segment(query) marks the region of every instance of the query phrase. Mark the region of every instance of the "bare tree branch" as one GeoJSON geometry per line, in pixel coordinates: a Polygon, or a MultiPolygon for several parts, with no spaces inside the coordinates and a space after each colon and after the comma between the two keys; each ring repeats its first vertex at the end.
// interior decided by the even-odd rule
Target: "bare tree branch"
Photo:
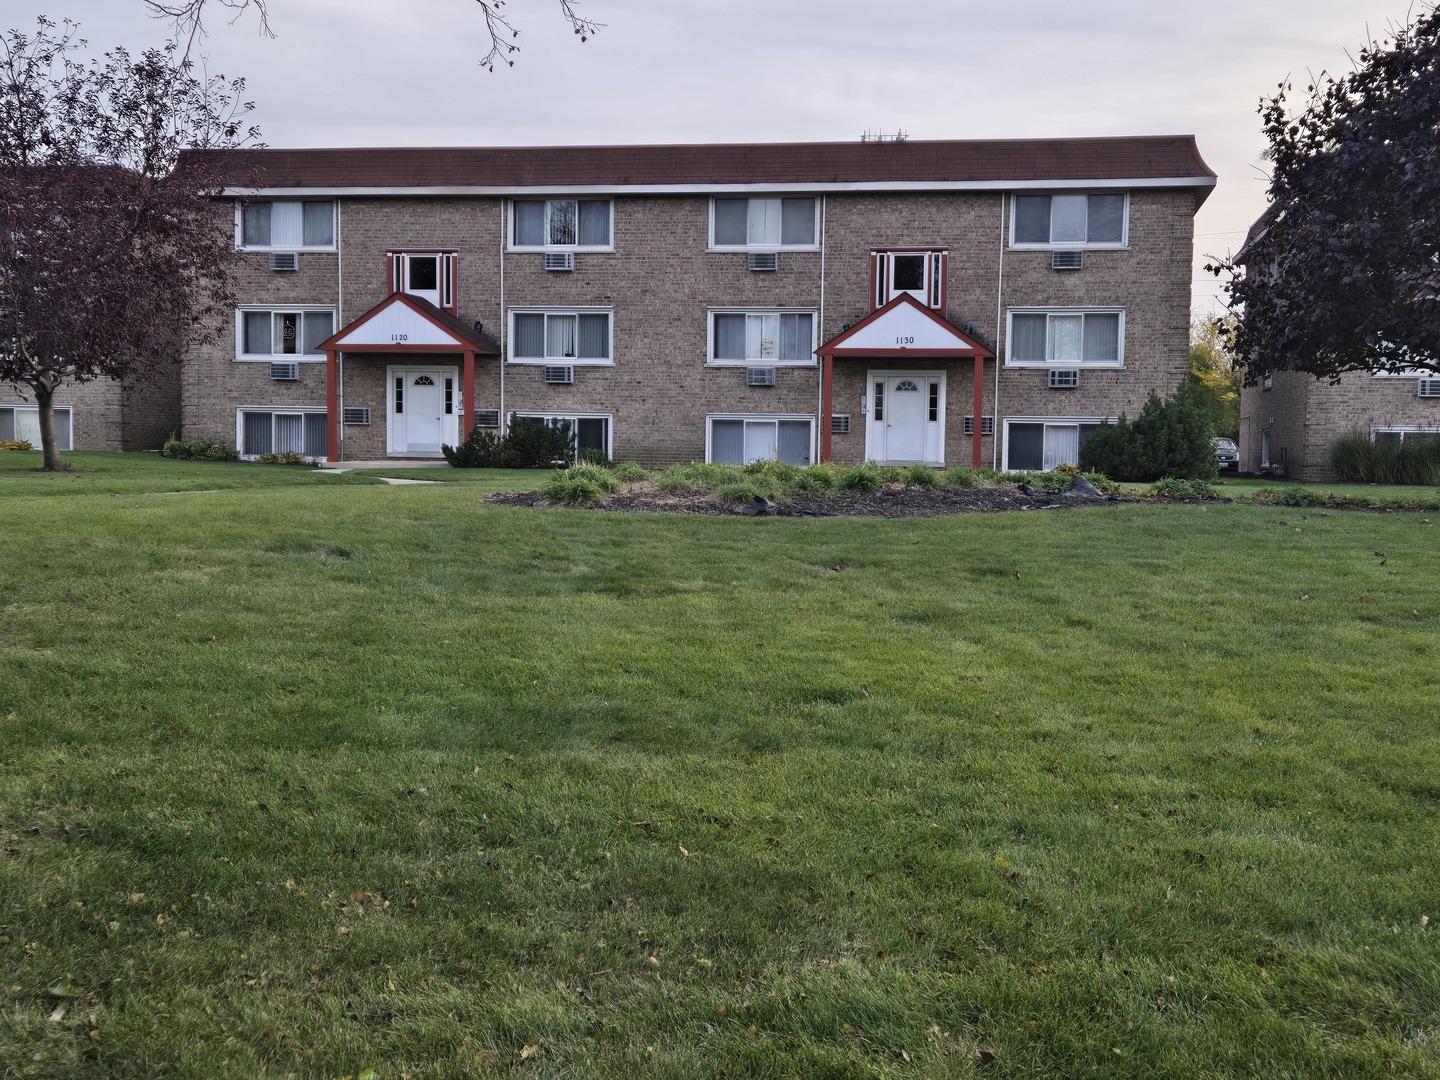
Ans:
{"type": "Polygon", "coordinates": [[[275,37],[269,23],[268,0],[142,0],[153,17],[173,21],[176,43],[184,42],[181,60],[188,59],[196,42],[206,35],[202,17],[208,2],[234,11],[228,22],[233,25],[252,7],[258,15],[261,34],[267,37],[275,37]]]}

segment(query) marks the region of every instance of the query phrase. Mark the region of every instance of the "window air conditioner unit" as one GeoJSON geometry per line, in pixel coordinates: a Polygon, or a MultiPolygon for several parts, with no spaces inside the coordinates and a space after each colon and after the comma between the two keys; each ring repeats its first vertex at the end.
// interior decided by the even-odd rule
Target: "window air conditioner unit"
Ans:
{"type": "MultiPolygon", "coordinates": [[[[994,420],[993,416],[983,416],[981,422],[981,432],[982,436],[991,436],[994,432],[994,420]]],[[[963,435],[973,437],[974,423],[973,416],[967,416],[963,418],[963,435]]]]}
{"type": "Polygon", "coordinates": [[[776,369],[772,367],[752,367],[746,369],[746,385],[752,387],[772,387],[776,385],[776,369]]]}
{"type": "Polygon", "coordinates": [[[1440,398],[1440,379],[1434,378],[1428,379],[1421,379],[1417,381],[1417,396],[1421,398],[1440,398]]]}
{"type": "Polygon", "coordinates": [[[544,254],[544,270],[555,272],[569,272],[574,270],[574,254],[570,252],[552,252],[544,254]]]}
{"type": "Polygon", "coordinates": [[[343,412],[343,423],[348,426],[369,426],[371,422],[371,407],[344,407],[343,412]]]}
{"type": "Polygon", "coordinates": [[[750,252],[747,257],[747,266],[750,271],[776,271],[778,267],[778,254],[774,252],[750,252]]]}
{"type": "Polygon", "coordinates": [[[269,270],[273,272],[293,272],[298,271],[298,252],[270,252],[268,260],[269,270]]]}
{"type": "Polygon", "coordinates": [[[500,410],[474,410],[474,426],[478,428],[500,428],[500,410]]]}
{"type": "Polygon", "coordinates": [[[546,384],[557,385],[563,385],[574,384],[574,366],[545,366],[544,371],[544,380],[546,384]]]}
{"type": "Polygon", "coordinates": [[[850,433],[851,427],[851,417],[847,414],[833,414],[831,417],[831,434],[846,434],[850,433]]]}
{"type": "Polygon", "coordinates": [[[1072,369],[1053,369],[1048,372],[1048,387],[1052,389],[1074,389],[1079,387],[1079,371],[1072,369]]]}
{"type": "Polygon", "coordinates": [[[1077,250],[1072,251],[1056,251],[1052,253],[1051,265],[1053,270],[1079,270],[1083,268],[1084,262],[1084,252],[1077,250]]]}
{"type": "Polygon", "coordinates": [[[270,367],[270,376],[272,380],[281,381],[298,381],[300,377],[298,362],[271,362],[270,367]]]}

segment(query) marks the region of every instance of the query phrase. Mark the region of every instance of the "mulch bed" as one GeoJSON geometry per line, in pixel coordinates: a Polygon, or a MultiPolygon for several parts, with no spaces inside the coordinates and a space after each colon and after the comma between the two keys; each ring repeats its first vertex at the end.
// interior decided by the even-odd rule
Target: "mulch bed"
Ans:
{"type": "MultiPolygon", "coordinates": [[[[775,510],[776,516],[829,517],[928,517],[958,514],[1071,508],[1127,501],[1122,499],[1101,500],[1038,492],[1031,496],[1012,486],[965,489],[884,487],[872,493],[794,494],[775,510]]],[[[637,484],[584,510],[666,512],[720,516],[744,516],[747,505],[723,502],[704,492],[668,493],[647,484],[637,484]]],[[[496,492],[485,496],[486,503],[516,506],[555,506],[537,493],[496,492]]]]}

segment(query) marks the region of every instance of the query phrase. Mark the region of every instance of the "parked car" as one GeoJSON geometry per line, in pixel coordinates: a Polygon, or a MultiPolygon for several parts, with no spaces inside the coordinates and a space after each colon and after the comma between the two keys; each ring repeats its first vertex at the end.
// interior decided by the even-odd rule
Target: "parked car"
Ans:
{"type": "Polygon", "coordinates": [[[1238,471],[1239,460],[1238,447],[1233,440],[1226,438],[1216,438],[1214,443],[1218,469],[1222,471],[1229,470],[1238,471]]]}

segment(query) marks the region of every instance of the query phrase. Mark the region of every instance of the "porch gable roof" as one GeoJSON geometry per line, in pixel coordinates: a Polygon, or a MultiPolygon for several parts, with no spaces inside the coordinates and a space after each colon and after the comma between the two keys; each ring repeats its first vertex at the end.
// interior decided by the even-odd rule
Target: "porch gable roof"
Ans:
{"type": "Polygon", "coordinates": [[[954,357],[993,359],[993,350],[926,307],[908,293],[902,293],[817,349],[818,356],[840,359],[855,357],[877,358],[954,357]]]}
{"type": "Polygon", "coordinates": [[[490,336],[467,325],[461,320],[424,299],[402,292],[395,292],[317,346],[318,351],[338,350],[356,352],[472,352],[478,355],[499,356],[500,345],[490,336]]]}

